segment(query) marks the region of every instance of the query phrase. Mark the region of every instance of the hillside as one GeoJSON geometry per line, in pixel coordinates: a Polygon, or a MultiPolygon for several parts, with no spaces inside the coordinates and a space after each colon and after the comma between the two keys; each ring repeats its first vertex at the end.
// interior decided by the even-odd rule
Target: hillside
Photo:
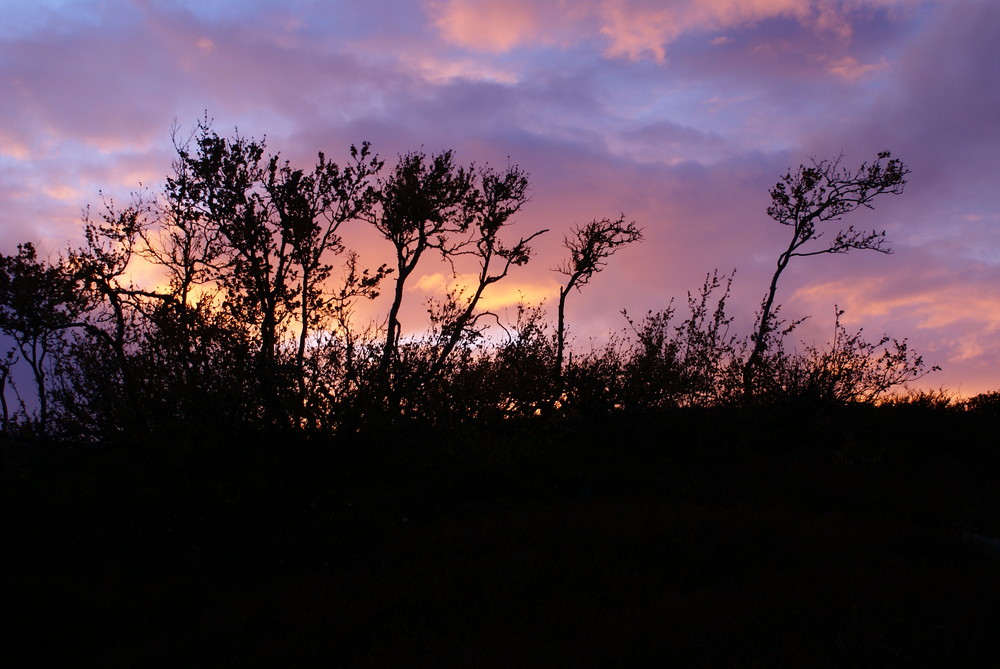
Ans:
{"type": "Polygon", "coordinates": [[[232,435],[227,443],[178,442],[74,445],[7,442],[1,449],[6,499],[4,598],[18,625],[9,666],[50,666],[54,657],[106,666],[638,666],[659,663],[705,666],[983,666],[1000,651],[1000,554],[985,538],[1000,537],[1000,457],[994,439],[997,417],[989,412],[909,405],[828,407],[797,405],[748,409],[678,409],[664,412],[439,426],[408,423],[349,438],[308,440],[276,434],[232,435]]]}

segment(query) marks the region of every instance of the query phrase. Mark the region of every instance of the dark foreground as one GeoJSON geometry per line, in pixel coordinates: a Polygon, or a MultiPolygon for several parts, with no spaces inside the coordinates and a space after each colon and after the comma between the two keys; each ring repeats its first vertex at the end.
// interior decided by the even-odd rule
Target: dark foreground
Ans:
{"type": "Polygon", "coordinates": [[[431,428],[410,425],[340,442],[294,440],[278,436],[231,437],[226,444],[171,444],[169,438],[130,446],[3,444],[4,607],[14,618],[4,666],[459,666],[959,666],[996,666],[1000,659],[1000,552],[984,538],[1000,536],[1000,452],[996,416],[906,407],[849,409],[780,409],[706,412],[431,428]]]}

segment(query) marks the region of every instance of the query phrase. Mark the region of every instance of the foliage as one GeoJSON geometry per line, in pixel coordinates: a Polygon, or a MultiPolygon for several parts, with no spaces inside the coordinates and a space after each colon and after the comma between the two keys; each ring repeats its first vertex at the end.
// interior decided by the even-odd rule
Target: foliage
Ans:
{"type": "MultiPolygon", "coordinates": [[[[319,153],[311,168],[298,168],[253,138],[219,136],[206,118],[185,140],[173,132],[177,156],[161,193],[141,192],[124,208],[107,199],[98,217],[83,216],[83,242],[52,261],[41,260],[31,242],[0,258],[0,330],[15,342],[0,361],[0,404],[3,428],[77,439],[155,443],[164,436],[191,443],[205,436],[281,430],[311,435],[365,435],[400,422],[474,429],[543,421],[569,425],[617,415],[649,415],[679,407],[704,408],[795,400],[840,404],[879,403],[930,371],[904,340],[868,341],[843,327],[837,310],[832,341],[825,348],[805,344],[801,354],[786,351],[786,342],[800,321],[783,322],[773,299],[778,276],[791,257],[868,248],[884,252],[883,235],[845,229],[826,247],[805,246],[824,235],[818,226],[870,203],[877,194],[900,192],[908,170],[888,154],[850,174],[836,161],[820,161],[784,176],[772,192],[771,217],[793,229],[752,337],[740,336],[728,311],[734,274],[708,273],[699,290],[688,293],[683,319],[673,301],[637,320],[624,313],[627,327],[604,342],[567,351],[565,305],[568,294],[588,284],[618,250],[643,238],[640,226],[624,217],[599,219],[572,228],[563,241],[569,256],[556,269],[564,278],[553,328],[542,305],[519,304],[511,322],[482,306],[487,291],[532,259],[532,242],[547,230],[514,235],[515,217],[530,200],[529,176],[515,165],[502,170],[460,164],[452,151],[404,153],[383,177],[383,162],[366,142],[350,148],[342,166],[319,153]],[[404,337],[400,314],[415,273],[436,258],[450,269],[457,287],[427,301],[429,331],[404,337]],[[366,266],[347,242],[347,231],[358,222],[368,224],[389,244],[390,262],[366,266]],[[377,298],[386,279],[393,283],[387,314],[365,323],[358,318],[362,303],[377,298]],[[17,391],[15,366],[26,365],[34,375],[36,402],[17,391]],[[137,268],[158,273],[154,286],[133,284],[137,268]],[[749,368],[753,393],[746,394],[749,368]]],[[[988,398],[967,404],[969,411],[991,406],[988,398]]]]}
{"type": "Polygon", "coordinates": [[[641,322],[636,323],[629,319],[629,324],[636,337],[636,346],[630,358],[629,378],[641,403],[654,407],[679,405],[686,406],[701,406],[727,404],[735,399],[734,371],[742,359],[740,339],[729,331],[733,319],[725,311],[734,274],[722,277],[716,271],[707,277],[698,295],[689,292],[687,298],[689,315],[680,325],[672,325],[675,314],[673,305],[659,312],[649,312],[641,322]],[[714,307],[710,309],[710,300],[720,291],[714,307]]]}
{"type": "Polygon", "coordinates": [[[837,308],[835,312],[834,336],[827,349],[822,349],[813,345],[805,345],[804,355],[786,355],[781,347],[766,360],[771,395],[807,397],[819,402],[852,403],[876,403],[884,399],[890,390],[902,387],[940,368],[934,365],[928,370],[922,358],[911,351],[906,340],[896,340],[884,335],[876,342],[867,341],[860,330],[849,333],[840,321],[845,312],[837,308]]]}
{"type": "MultiPolygon", "coordinates": [[[[18,253],[10,256],[0,255],[0,331],[12,338],[21,357],[29,366],[35,382],[38,401],[37,415],[31,416],[22,400],[22,410],[25,418],[43,435],[48,431],[49,409],[49,390],[46,379],[52,367],[52,356],[58,356],[65,343],[63,336],[65,330],[73,326],[86,308],[86,299],[81,293],[77,277],[65,267],[61,260],[53,264],[40,260],[33,243],[18,244],[18,253]]],[[[11,351],[6,354],[3,366],[3,380],[4,390],[11,376],[15,353],[11,351]]],[[[3,402],[3,423],[6,427],[10,418],[5,396],[3,402]]]]}
{"type": "Polygon", "coordinates": [[[557,344],[556,367],[557,375],[562,373],[565,344],[565,300],[572,289],[581,290],[594,276],[605,268],[609,258],[622,247],[642,239],[642,229],[633,221],[627,222],[623,213],[618,219],[595,219],[582,226],[575,226],[564,240],[564,245],[570,252],[570,257],[554,270],[566,276],[566,284],[560,287],[557,314],[557,344]]]}
{"type": "Polygon", "coordinates": [[[752,339],[754,346],[744,365],[743,376],[744,393],[749,397],[756,392],[755,377],[770,344],[770,338],[775,329],[773,318],[778,280],[792,258],[846,253],[852,250],[870,250],[887,254],[891,252],[885,241],[885,231],[861,231],[849,226],[838,231],[832,241],[816,244],[827,233],[820,225],[841,220],[843,216],[860,208],[873,208],[872,202],[878,195],[902,193],[910,170],[898,159],[892,158],[889,151],[881,151],[873,163],[863,163],[855,170],[851,171],[841,165],[842,157],[831,160],[813,160],[810,165],[802,165],[794,172],[788,171],[770,192],[771,202],[766,212],[776,222],[789,228],[792,234],[788,245],[780,255],[766,295],[763,300],[757,326],[752,339]]]}

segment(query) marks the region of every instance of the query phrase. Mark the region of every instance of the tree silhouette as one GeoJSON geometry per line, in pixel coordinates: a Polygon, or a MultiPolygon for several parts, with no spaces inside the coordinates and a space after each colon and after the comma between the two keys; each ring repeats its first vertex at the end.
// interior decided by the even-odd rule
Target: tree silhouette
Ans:
{"type": "Polygon", "coordinates": [[[189,181],[183,187],[210,224],[225,242],[225,257],[215,277],[225,290],[225,305],[239,320],[255,326],[259,340],[257,377],[260,384],[266,411],[273,420],[278,415],[277,382],[277,350],[279,331],[294,311],[297,278],[292,256],[291,241],[280,226],[277,213],[264,187],[268,177],[264,143],[237,136],[232,139],[221,138],[206,124],[201,124],[195,141],[194,154],[183,149],[178,156],[186,168],[180,176],[189,181]]]}
{"type": "Polygon", "coordinates": [[[317,328],[328,313],[322,287],[333,269],[328,257],[344,251],[338,228],[348,220],[360,217],[374,199],[368,182],[383,165],[366,144],[351,148],[351,163],[342,169],[319,152],[316,164],[310,171],[294,168],[276,154],[265,158],[265,142],[239,137],[223,139],[204,122],[199,124],[192,152],[181,146],[174,179],[168,183],[168,191],[176,200],[183,215],[177,221],[193,220],[192,214],[209,226],[207,234],[195,227],[201,245],[197,261],[215,269],[210,275],[225,291],[225,305],[241,322],[254,325],[259,340],[258,375],[266,411],[273,420],[280,414],[280,396],[285,390],[279,378],[278,347],[290,321],[298,317],[299,332],[292,368],[300,405],[308,401],[304,360],[310,330],[317,328]],[[209,245],[216,241],[223,243],[217,254],[209,245]]]}
{"type": "Polygon", "coordinates": [[[13,346],[0,361],[0,418],[6,431],[23,417],[35,434],[142,441],[159,434],[198,441],[261,428],[348,435],[393,428],[386,416],[434,425],[530,420],[555,406],[570,421],[619,412],[726,406],[753,395],[847,403],[878,401],[888,390],[924,375],[924,364],[901,340],[868,341],[837,324],[828,349],[806,345],[804,356],[783,350],[775,298],[779,277],[793,257],[867,249],[887,253],[883,231],[860,232],[849,226],[827,241],[821,228],[886,193],[901,193],[908,170],[887,153],[851,172],[835,161],[819,161],[785,174],[771,191],[770,217],[792,229],[792,239],[780,256],[752,338],[731,333],[727,311],[732,275],[708,274],[699,292],[687,294],[688,317],[676,320],[673,300],[630,327],[566,366],[566,297],[589,283],[621,247],[643,239],[642,229],[623,215],[574,226],[562,241],[569,254],[555,270],[562,275],[554,337],[537,306],[520,305],[510,331],[483,304],[491,287],[531,260],[533,241],[547,230],[512,235],[516,216],[530,199],[528,175],[515,165],[502,169],[458,165],[452,151],[408,153],[381,179],[382,162],[366,143],[353,147],[342,166],[320,154],[309,168],[296,167],[251,138],[219,136],[205,119],[184,142],[173,135],[177,154],[163,190],[152,197],[143,188],[124,209],[107,200],[99,216],[84,215],[83,240],[54,262],[41,260],[31,242],[0,258],[0,331],[13,338],[13,346]],[[428,299],[431,331],[401,343],[400,311],[412,276],[429,255],[447,262],[460,287],[428,299]],[[391,243],[393,259],[366,270],[342,237],[352,221],[366,222],[391,243]],[[11,410],[3,391],[13,386],[14,365],[29,367],[40,405],[11,410]],[[374,298],[390,273],[395,283],[385,319],[358,323],[357,302],[374,298]],[[488,317],[509,333],[507,343],[483,337],[488,317]],[[151,265],[158,278],[143,285],[131,277],[149,273],[151,265]]]}
{"type": "Polygon", "coordinates": [[[485,314],[475,312],[486,288],[506,277],[513,266],[521,266],[529,261],[531,253],[528,243],[548,230],[537,231],[509,246],[502,241],[499,234],[510,224],[510,220],[528,200],[528,177],[516,165],[501,173],[485,168],[478,173],[479,186],[476,190],[472,208],[472,222],[473,237],[452,252],[453,257],[467,255],[476,258],[479,268],[475,286],[464,301],[464,305],[458,304],[456,295],[449,295],[447,299],[452,301],[451,317],[443,324],[442,344],[428,374],[431,378],[440,372],[449,356],[469,329],[485,314]]]}
{"type": "Polygon", "coordinates": [[[768,215],[778,223],[790,227],[792,234],[788,246],[780,255],[766,295],[763,301],[758,323],[753,338],[754,347],[743,368],[744,394],[748,397],[754,393],[755,375],[768,348],[770,335],[776,328],[774,302],[779,278],[793,257],[846,253],[854,249],[871,250],[886,254],[892,251],[886,244],[885,231],[858,231],[852,226],[839,230],[830,243],[807,246],[825,235],[818,225],[840,220],[845,215],[861,207],[873,208],[872,202],[879,194],[901,194],[909,171],[899,159],[892,158],[890,152],[882,151],[872,163],[864,163],[852,172],[841,165],[842,156],[832,160],[813,160],[810,165],[802,165],[794,172],[788,171],[770,192],[772,202],[767,211],[768,215]]]}
{"type": "MultiPolygon", "coordinates": [[[[22,358],[30,367],[35,384],[39,405],[36,425],[38,433],[43,435],[48,432],[49,414],[49,396],[46,379],[50,364],[49,355],[64,344],[63,335],[65,330],[75,325],[86,305],[76,278],[61,260],[53,264],[39,259],[34,245],[28,242],[18,245],[18,252],[13,255],[0,255],[0,331],[13,338],[22,358]]],[[[9,353],[3,363],[3,383],[6,385],[14,359],[9,353]]],[[[9,420],[5,397],[3,401],[4,425],[9,420]]]]}
{"type": "Polygon", "coordinates": [[[406,283],[427,251],[436,251],[446,259],[460,249],[460,243],[453,235],[466,232],[473,222],[476,197],[473,169],[455,164],[453,152],[449,150],[429,157],[420,151],[402,155],[390,175],[380,182],[374,197],[376,206],[362,215],[393,245],[395,256],[395,276],[393,298],[388,314],[385,341],[379,365],[379,376],[387,383],[398,355],[401,326],[399,319],[406,283]]]}
{"type": "Polygon", "coordinates": [[[575,226],[569,235],[564,238],[564,245],[570,252],[570,257],[554,270],[568,277],[565,285],[560,287],[557,317],[557,329],[556,374],[561,377],[565,347],[565,303],[567,295],[574,288],[578,291],[606,266],[608,258],[624,246],[642,239],[642,231],[634,221],[627,222],[623,213],[618,219],[595,219],[582,226],[575,226]]]}

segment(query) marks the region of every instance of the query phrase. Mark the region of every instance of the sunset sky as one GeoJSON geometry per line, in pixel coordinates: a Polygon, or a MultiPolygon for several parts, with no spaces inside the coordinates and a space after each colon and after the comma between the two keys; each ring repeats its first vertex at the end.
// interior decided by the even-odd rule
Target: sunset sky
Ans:
{"type": "MultiPolygon", "coordinates": [[[[577,347],[627,326],[620,310],[639,316],[699,287],[708,271],[735,272],[733,308],[739,330],[747,332],[789,231],[767,218],[768,190],[790,166],[838,154],[852,168],[887,148],[913,171],[905,191],[845,220],[845,224],[886,229],[895,252],[796,258],[777,293],[786,317],[812,316],[793,339],[821,345],[832,335],[834,304],[841,305],[849,328],[901,338],[943,370],[920,383],[968,395],[1000,386],[1000,1],[982,0],[4,0],[0,42],[0,252],[32,239],[47,254],[79,243],[81,209],[101,204],[99,191],[123,200],[141,184],[155,190],[171,170],[171,126],[188,130],[207,113],[219,134],[267,135],[268,146],[305,168],[320,150],[343,162],[350,144],[367,140],[390,164],[403,151],[454,149],[460,163],[518,164],[531,175],[533,197],[516,221],[515,234],[550,228],[537,242],[535,258],[490,294],[490,306],[501,312],[523,298],[552,307],[557,295],[562,236],[572,225],[623,213],[645,229],[645,242],[623,250],[567,307],[577,347]]],[[[425,328],[424,291],[438,291],[451,280],[446,267],[428,264],[404,316],[405,329],[425,328]]],[[[358,224],[345,230],[345,242],[372,265],[387,261],[389,249],[358,224]]]]}

